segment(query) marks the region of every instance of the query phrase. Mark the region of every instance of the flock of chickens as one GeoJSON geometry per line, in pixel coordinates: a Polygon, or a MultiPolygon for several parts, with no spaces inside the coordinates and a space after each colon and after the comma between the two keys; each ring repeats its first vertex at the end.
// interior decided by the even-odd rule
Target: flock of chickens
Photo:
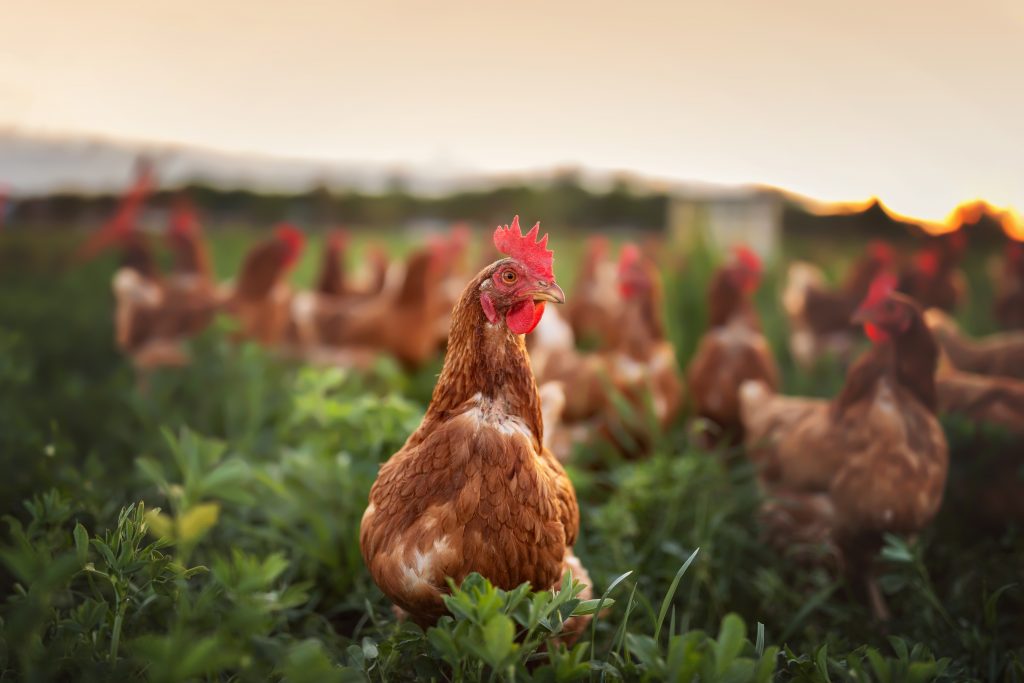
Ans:
{"type": "Polygon", "coordinates": [[[888,244],[872,242],[839,289],[829,289],[817,267],[792,263],[783,295],[793,357],[805,367],[827,352],[850,362],[844,387],[833,400],[780,396],[778,369],[752,301],[761,277],[760,259],[747,248],[737,248],[708,284],[709,325],[685,374],[665,331],[660,273],[651,254],[627,244],[613,261],[605,240],[590,240],[569,300],[554,279],[551,253],[537,226],[524,235],[516,220],[496,230],[487,265],[474,274],[467,265],[468,229],[433,240],[396,265],[381,251],[371,253],[361,282],[345,272],[345,236],[331,235],[312,291],[294,292],[286,278],[303,247],[302,232],[284,224],[248,253],[234,283],[216,284],[198,223],[186,203],[175,206],[165,241],[175,260],[172,272],[160,273],[149,241],[135,229],[139,203],[129,194],[115,218],[85,246],[86,255],[110,245],[120,249],[123,264],[115,276],[117,344],[142,368],[188,362],[183,343],[221,313],[237,319],[238,335],[315,362],[363,366],[384,353],[413,368],[446,348],[444,365],[422,424],[382,467],[362,522],[360,539],[366,563],[381,590],[418,623],[429,624],[443,613],[447,576],[458,581],[474,570],[506,589],[528,580],[535,588],[557,588],[566,569],[584,584],[590,581],[572,549],[579,529],[579,508],[562,463],[594,439],[613,444],[626,458],[643,457],[660,431],[680,416],[685,405],[712,426],[703,436],[711,442],[740,445],[758,470],[763,499],[760,520],[765,542],[801,561],[826,562],[847,575],[882,620],[888,609],[875,581],[874,560],[885,533],[916,534],[930,523],[943,503],[950,453],[938,416],[946,412],[997,425],[1016,438],[1006,469],[992,473],[992,490],[984,496],[1004,513],[1023,517],[1024,484],[1017,473],[1024,448],[1024,248],[1009,242],[996,304],[996,317],[1009,331],[980,341],[963,336],[947,314],[966,294],[959,266],[965,247],[963,231],[936,238],[902,268],[888,244]],[[873,345],[856,360],[849,360],[865,332],[873,345]],[[584,352],[578,339],[597,347],[584,352]]]}

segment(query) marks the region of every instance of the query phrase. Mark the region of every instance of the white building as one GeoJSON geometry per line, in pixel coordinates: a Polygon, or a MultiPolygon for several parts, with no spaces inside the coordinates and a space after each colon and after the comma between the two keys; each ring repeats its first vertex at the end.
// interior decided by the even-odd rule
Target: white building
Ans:
{"type": "Polygon", "coordinates": [[[703,245],[718,251],[726,250],[737,244],[746,244],[767,260],[777,255],[782,234],[783,199],[778,192],[755,188],[717,188],[697,191],[681,191],[670,198],[667,217],[668,233],[674,243],[687,249],[703,245]]]}

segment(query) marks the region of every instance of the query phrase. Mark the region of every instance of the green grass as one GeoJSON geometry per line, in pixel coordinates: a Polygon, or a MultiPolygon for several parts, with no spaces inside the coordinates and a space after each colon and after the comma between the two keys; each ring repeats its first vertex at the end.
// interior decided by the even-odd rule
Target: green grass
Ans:
{"type": "MultiPolygon", "coordinates": [[[[936,523],[917,540],[889,539],[883,582],[895,619],[880,627],[846,587],[823,572],[797,569],[759,544],[754,517],[757,495],[750,467],[694,446],[682,422],[669,431],[650,460],[612,463],[599,470],[571,468],[581,503],[582,531],[577,550],[604,601],[593,628],[572,650],[543,644],[569,614],[598,610],[572,595],[496,590],[480,578],[469,579],[448,601],[452,616],[428,632],[397,621],[361,563],[357,529],[377,468],[419,423],[438,365],[407,378],[385,361],[367,376],[287,364],[252,346],[234,347],[218,329],[195,341],[192,367],[156,375],[143,393],[111,342],[110,262],[66,270],[67,240],[4,237],[0,244],[0,440],[5,466],[0,492],[8,522],[0,546],[0,584],[3,590],[0,680],[401,680],[1002,681],[1024,680],[1024,538],[1012,524],[986,531],[968,520],[972,498],[951,498],[936,523]]],[[[703,286],[712,263],[692,253],[683,267],[666,278],[670,330],[684,364],[704,324],[703,286]]],[[[777,310],[778,273],[772,270],[758,300],[768,335],[780,357],[786,389],[828,395],[842,383],[842,373],[827,364],[811,375],[796,373],[783,348],[785,325],[777,310]]],[[[242,232],[219,235],[214,242],[218,273],[230,276],[253,236],[242,232]]],[[[950,424],[954,488],[963,463],[979,461],[979,440],[960,425],[950,424]]],[[[571,283],[579,239],[556,242],[558,279],[571,283]]],[[[971,309],[970,329],[989,329],[986,309],[971,309]]],[[[316,257],[308,252],[295,277],[308,283],[316,257]]],[[[972,285],[985,292],[980,260],[971,263],[972,285]]],[[[846,258],[835,257],[828,265],[835,272],[846,258]]]]}

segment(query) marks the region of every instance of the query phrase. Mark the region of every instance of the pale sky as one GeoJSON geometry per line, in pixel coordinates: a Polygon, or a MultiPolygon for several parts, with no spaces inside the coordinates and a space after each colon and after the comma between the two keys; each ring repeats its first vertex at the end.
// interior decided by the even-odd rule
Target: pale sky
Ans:
{"type": "Polygon", "coordinates": [[[710,2],[466,1],[227,2],[116,0],[6,2],[0,53],[0,124],[47,131],[88,132],[274,154],[355,161],[428,163],[487,171],[515,171],[569,164],[672,178],[731,183],[767,183],[825,200],[857,200],[877,195],[898,212],[937,220],[963,200],[976,197],[1024,209],[1024,1],[743,0],[710,2]]]}

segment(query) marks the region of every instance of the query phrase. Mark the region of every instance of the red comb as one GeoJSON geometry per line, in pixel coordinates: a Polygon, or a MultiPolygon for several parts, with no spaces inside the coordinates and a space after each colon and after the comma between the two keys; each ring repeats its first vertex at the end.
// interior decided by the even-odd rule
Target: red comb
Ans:
{"type": "Polygon", "coordinates": [[[293,225],[289,223],[281,223],[275,229],[275,238],[286,245],[287,253],[285,259],[286,265],[291,265],[295,263],[302,251],[305,240],[303,233],[293,225]]]}
{"type": "Polygon", "coordinates": [[[762,266],[760,258],[752,249],[745,245],[738,245],[733,248],[734,255],[739,264],[751,271],[760,274],[762,266]]]}
{"type": "Polygon", "coordinates": [[[513,220],[511,226],[498,226],[495,231],[493,239],[494,245],[499,252],[518,260],[543,279],[554,281],[553,266],[553,252],[547,248],[548,234],[538,240],[539,228],[539,222],[524,236],[520,230],[518,214],[513,220]]]}
{"type": "Polygon", "coordinates": [[[894,259],[894,251],[891,245],[884,241],[880,240],[873,240],[869,242],[867,250],[870,258],[877,262],[886,263],[891,263],[894,259]]]}
{"type": "Polygon", "coordinates": [[[898,282],[896,275],[889,271],[885,271],[874,278],[871,283],[862,307],[869,307],[880,303],[896,290],[898,282]]]}

